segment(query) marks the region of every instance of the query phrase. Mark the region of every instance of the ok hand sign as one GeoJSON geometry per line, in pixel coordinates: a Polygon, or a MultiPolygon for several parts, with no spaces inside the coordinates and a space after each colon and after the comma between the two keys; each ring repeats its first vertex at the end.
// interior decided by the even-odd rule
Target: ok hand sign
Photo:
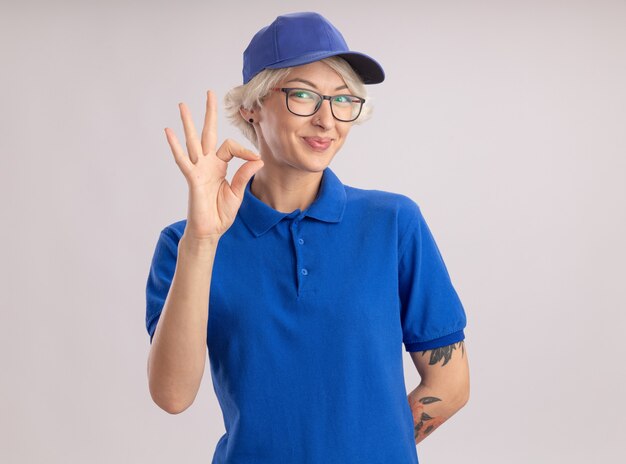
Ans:
{"type": "Polygon", "coordinates": [[[243,199],[245,188],[250,179],[264,164],[259,155],[243,147],[233,140],[227,138],[216,151],[217,135],[217,106],[215,94],[209,89],[207,96],[205,119],[201,139],[198,138],[189,109],[184,103],[180,103],[179,107],[186,140],[187,154],[185,154],[172,129],[165,128],[166,136],[176,162],[186,179],[189,187],[188,214],[185,235],[194,240],[218,240],[232,224],[243,199]],[[228,163],[234,156],[248,161],[239,168],[232,178],[232,185],[225,179],[228,163]]]}

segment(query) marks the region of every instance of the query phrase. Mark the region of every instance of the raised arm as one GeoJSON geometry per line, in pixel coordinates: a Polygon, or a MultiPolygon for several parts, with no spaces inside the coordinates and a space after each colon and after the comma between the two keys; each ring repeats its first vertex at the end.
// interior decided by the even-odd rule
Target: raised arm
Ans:
{"type": "Polygon", "coordinates": [[[450,345],[419,352],[410,352],[411,357],[421,377],[421,383],[408,396],[409,403],[413,414],[414,424],[414,435],[416,444],[420,442],[465,405],[469,398],[469,368],[464,340],[450,345]]]}
{"type": "MultiPolygon", "coordinates": [[[[153,293],[161,293],[155,300],[162,300],[163,282],[171,281],[155,330],[152,336],[147,368],[150,393],[155,403],[167,412],[178,414],[190,406],[196,397],[204,371],[207,349],[207,330],[212,272],[219,239],[232,226],[243,199],[245,188],[250,179],[263,165],[259,156],[229,138],[216,150],[217,130],[217,106],[215,94],[209,90],[207,94],[205,121],[201,137],[197,135],[189,109],[183,102],[179,104],[185,134],[188,153],[186,155],[173,131],[166,127],[165,132],[177,165],[185,176],[189,187],[187,220],[182,238],[177,245],[175,272],[173,276],[162,276],[150,287],[153,293]],[[226,179],[227,165],[235,156],[246,161],[235,173],[230,184],[226,179]]],[[[156,260],[150,275],[165,274],[164,263],[156,260]]],[[[170,249],[169,264],[174,253],[170,249]]]]}

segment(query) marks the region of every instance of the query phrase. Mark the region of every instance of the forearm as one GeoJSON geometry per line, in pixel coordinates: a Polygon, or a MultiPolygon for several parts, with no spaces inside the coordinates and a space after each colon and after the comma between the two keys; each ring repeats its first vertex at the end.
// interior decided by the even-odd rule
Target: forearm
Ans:
{"type": "Polygon", "coordinates": [[[447,393],[442,389],[438,389],[422,383],[407,396],[413,417],[415,444],[419,443],[464,406],[467,400],[462,397],[447,393]]]}
{"type": "Polygon", "coordinates": [[[169,413],[179,413],[188,407],[193,401],[200,385],[206,362],[206,342],[208,318],[208,303],[213,264],[218,243],[207,243],[187,242],[184,234],[179,243],[176,269],[152,342],[148,363],[149,389],[154,402],[169,413]]]}
{"type": "Polygon", "coordinates": [[[421,376],[421,384],[408,395],[409,404],[412,411],[414,422],[414,434],[416,445],[447,420],[466,404],[469,398],[469,369],[464,340],[450,345],[419,352],[411,352],[411,356],[421,376]]]}

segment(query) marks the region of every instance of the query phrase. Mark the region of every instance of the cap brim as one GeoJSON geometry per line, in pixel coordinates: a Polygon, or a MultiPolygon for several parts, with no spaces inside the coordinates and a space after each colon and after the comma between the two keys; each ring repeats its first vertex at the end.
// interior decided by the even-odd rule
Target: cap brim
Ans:
{"type": "Polygon", "coordinates": [[[317,52],[312,54],[300,56],[296,58],[285,60],[265,67],[275,69],[302,65],[314,62],[332,56],[338,56],[346,60],[362,79],[365,84],[375,84],[383,82],[385,78],[384,70],[378,62],[369,56],[359,52],[350,51],[346,52],[333,52],[317,52]]]}

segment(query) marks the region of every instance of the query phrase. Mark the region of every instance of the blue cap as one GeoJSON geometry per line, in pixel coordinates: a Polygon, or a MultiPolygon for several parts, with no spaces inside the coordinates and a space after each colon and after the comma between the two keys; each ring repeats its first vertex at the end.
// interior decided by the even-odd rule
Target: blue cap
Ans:
{"type": "Polygon", "coordinates": [[[247,83],[257,74],[264,69],[275,69],[302,65],[323,59],[332,56],[338,56],[346,60],[366,84],[374,84],[382,82],[385,77],[384,72],[380,64],[372,58],[362,53],[349,50],[348,46],[341,33],[326,19],[320,14],[313,12],[298,12],[279,16],[269,25],[258,31],[254,36],[243,54],[243,84],[247,83]]]}

